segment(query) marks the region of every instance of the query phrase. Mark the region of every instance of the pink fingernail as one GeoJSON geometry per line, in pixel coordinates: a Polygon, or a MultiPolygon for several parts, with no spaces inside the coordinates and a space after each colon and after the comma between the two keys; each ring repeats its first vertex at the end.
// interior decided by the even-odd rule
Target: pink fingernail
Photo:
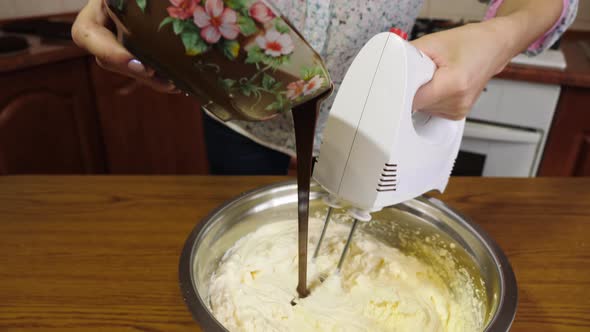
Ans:
{"type": "Polygon", "coordinates": [[[129,61],[128,66],[129,69],[134,72],[138,74],[144,74],[148,71],[146,71],[146,67],[138,60],[136,59],[132,59],[134,60],[129,61]]]}

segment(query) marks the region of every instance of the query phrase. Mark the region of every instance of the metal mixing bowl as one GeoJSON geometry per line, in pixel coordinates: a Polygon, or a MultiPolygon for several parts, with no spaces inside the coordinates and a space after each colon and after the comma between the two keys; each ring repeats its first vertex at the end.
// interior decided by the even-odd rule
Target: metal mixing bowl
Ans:
{"type": "MultiPolygon", "coordinates": [[[[434,198],[420,197],[373,214],[373,222],[363,226],[365,231],[408,254],[416,256],[439,271],[451,287],[462,287],[461,283],[453,282],[454,270],[466,273],[474,280],[475,290],[482,305],[486,331],[509,331],[515,315],[517,306],[517,285],[513,271],[505,255],[493,240],[479,227],[434,198]],[[442,260],[437,253],[441,253],[448,259],[442,260]],[[453,270],[447,271],[450,263],[453,270]]],[[[195,227],[186,242],[180,260],[179,273],[181,290],[186,304],[204,331],[228,331],[215,318],[210,310],[208,296],[209,281],[224,253],[240,238],[265,224],[289,218],[296,219],[297,188],[294,181],[272,185],[246,193],[226,203],[213,212],[195,227]]],[[[325,214],[326,208],[321,199],[325,194],[318,185],[312,185],[310,201],[310,216],[325,214]]]]}

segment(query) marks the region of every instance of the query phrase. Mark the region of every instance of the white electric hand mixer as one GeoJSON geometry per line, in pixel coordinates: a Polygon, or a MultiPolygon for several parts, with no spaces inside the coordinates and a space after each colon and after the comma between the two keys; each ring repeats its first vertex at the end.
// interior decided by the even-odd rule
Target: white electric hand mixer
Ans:
{"type": "Polygon", "coordinates": [[[429,58],[399,35],[404,35],[394,28],[391,32],[381,33],[372,38],[361,50],[348,70],[333,104],[323,135],[323,140],[313,177],[330,195],[324,200],[329,207],[327,217],[314,254],[314,258],[318,255],[330,218],[332,208],[348,207],[347,213],[355,219],[338,265],[340,270],[359,221],[370,222],[371,213],[416,197],[434,189],[443,192],[448,182],[461,142],[465,120],[453,121],[413,111],[412,105],[415,94],[420,87],[432,79],[436,66],[429,58]]]}

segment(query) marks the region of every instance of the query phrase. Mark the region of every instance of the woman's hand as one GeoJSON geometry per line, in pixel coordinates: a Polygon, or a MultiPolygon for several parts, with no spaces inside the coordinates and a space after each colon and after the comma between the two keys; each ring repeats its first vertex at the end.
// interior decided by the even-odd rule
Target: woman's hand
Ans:
{"type": "Polygon", "coordinates": [[[110,21],[103,4],[103,0],[89,0],[88,4],[82,10],[79,14],[72,28],[72,35],[75,42],[78,46],[85,49],[95,56],[98,64],[105,69],[125,75],[136,79],[142,83],[149,86],[158,91],[171,93],[178,92],[173,84],[167,81],[158,78],[153,70],[145,66],[140,62],[121,45],[111,31],[105,27],[110,21]]]}
{"type": "Polygon", "coordinates": [[[491,77],[500,72],[511,58],[512,53],[507,51],[508,46],[501,33],[489,27],[489,22],[470,24],[457,28],[424,36],[411,43],[431,58],[438,67],[431,81],[418,90],[414,100],[414,109],[427,112],[433,115],[456,120],[466,117],[472,106],[491,77]]]}
{"type": "Polygon", "coordinates": [[[414,109],[427,112],[434,115],[456,120],[465,118],[487,83],[493,76],[502,71],[512,58],[524,50],[536,39],[547,31],[559,18],[562,7],[562,0],[505,0],[496,18],[480,23],[473,23],[461,27],[427,35],[411,43],[431,58],[438,67],[431,81],[418,90],[414,100],[414,109]]]}

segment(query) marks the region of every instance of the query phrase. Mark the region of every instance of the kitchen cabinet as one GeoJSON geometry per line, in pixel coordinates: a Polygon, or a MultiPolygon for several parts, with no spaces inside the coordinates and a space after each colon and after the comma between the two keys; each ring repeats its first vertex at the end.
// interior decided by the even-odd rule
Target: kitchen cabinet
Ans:
{"type": "Polygon", "coordinates": [[[590,176],[590,58],[587,57],[583,43],[590,43],[590,36],[587,32],[569,33],[569,35],[562,44],[568,64],[566,70],[560,74],[564,75],[566,79],[562,81],[563,88],[550,132],[539,174],[543,176],[590,176]]]}
{"type": "Polygon", "coordinates": [[[461,150],[455,165],[454,175],[517,177],[527,177],[536,175],[560,94],[561,89],[560,85],[494,78],[489,82],[475,104],[469,115],[465,127],[461,150]]]}
{"type": "Polygon", "coordinates": [[[572,87],[566,87],[563,91],[560,99],[557,112],[549,137],[542,165],[541,164],[540,175],[547,176],[590,176],[590,107],[590,88],[572,87]]]}
{"type": "Polygon", "coordinates": [[[205,148],[202,131],[202,110],[193,98],[178,94],[166,94],[158,93],[130,78],[108,72],[97,65],[93,59],[89,58],[89,65],[96,98],[96,105],[105,147],[106,160],[109,172],[116,174],[204,174],[208,172],[205,148]]]}
{"type": "MultiPolygon", "coordinates": [[[[561,89],[551,124],[549,128],[541,128],[543,135],[548,137],[544,148],[538,152],[542,157],[537,175],[542,176],[590,176],[590,62],[584,50],[583,43],[590,41],[590,33],[570,31],[565,34],[560,47],[566,59],[567,67],[563,70],[557,70],[520,66],[509,66],[497,76],[501,78],[551,85],[559,85],[561,89]]],[[[534,107],[536,120],[541,114],[536,110],[541,110],[543,106],[549,104],[546,100],[548,93],[535,97],[538,106],[534,107]]]]}
{"type": "Polygon", "coordinates": [[[202,114],[195,100],[182,95],[162,94],[140,85],[132,79],[106,71],[99,67],[92,57],[69,43],[54,45],[37,44],[28,53],[0,58],[0,174],[207,174],[208,169],[201,122],[202,114]]]}
{"type": "Polygon", "coordinates": [[[88,76],[85,59],[75,59],[70,61],[54,63],[17,71],[0,74],[0,174],[22,174],[26,173],[63,174],[75,174],[102,173],[105,169],[96,115],[93,109],[92,97],[88,84],[88,76]]]}

